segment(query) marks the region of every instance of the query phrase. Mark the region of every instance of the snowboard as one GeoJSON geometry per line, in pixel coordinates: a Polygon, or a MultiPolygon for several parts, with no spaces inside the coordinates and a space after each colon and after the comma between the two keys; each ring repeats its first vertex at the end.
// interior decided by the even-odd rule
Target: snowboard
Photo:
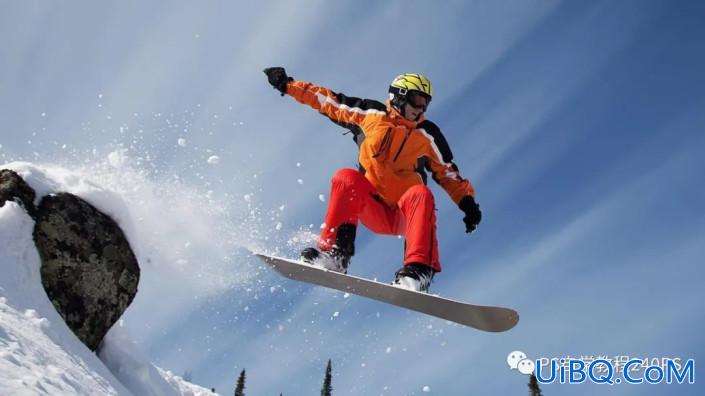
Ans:
{"type": "Polygon", "coordinates": [[[409,290],[380,282],[324,269],[300,261],[254,253],[275,271],[284,277],[330,288],[383,302],[433,316],[484,331],[491,332],[502,332],[511,329],[518,323],[519,317],[517,312],[509,308],[490,306],[474,305],[449,299],[431,294],[409,290]]]}

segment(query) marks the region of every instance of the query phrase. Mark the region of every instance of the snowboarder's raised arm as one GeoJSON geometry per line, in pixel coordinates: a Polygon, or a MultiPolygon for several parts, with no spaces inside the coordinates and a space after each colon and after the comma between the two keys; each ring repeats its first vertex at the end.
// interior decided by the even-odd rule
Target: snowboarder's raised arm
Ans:
{"type": "Polygon", "coordinates": [[[365,118],[369,115],[381,115],[385,114],[386,107],[383,103],[373,100],[350,97],[340,93],[336,93],[329,89],[309,82],[295,80],[287,75],[283,68],[267,68],[265,72],[271,85],[283,94],[288,94],[301,103],[310,106],[329,118],[334,122],[343,126],[360,126],[365,118]]]}
{"type": "Polygon", "coordinates": [[[481,213],[477,204],[474,199],[475,193],[473,186],[469,180],[462,177],[457,166],[453,161],[453,155],[449,145],[438,127],[430,121],[426,120],[418,125],[419,130],[429,139],[429,143],[430,151],[427,156],[428,161],[425,166],[432,173],[432,177],[448,194],[453,201],[465,214],[464,221],[466,225],[466,232],[473,232],[481,220],[481,213]]]}

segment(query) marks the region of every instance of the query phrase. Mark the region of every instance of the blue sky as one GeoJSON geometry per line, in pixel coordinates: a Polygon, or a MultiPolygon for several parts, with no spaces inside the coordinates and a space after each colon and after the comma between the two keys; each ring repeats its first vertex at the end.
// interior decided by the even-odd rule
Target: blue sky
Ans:
{"type": "MultiPolygon", "coordinates": [[[[702,261],[705,257],[705,110],[705,5],[700,1],[572,1],[378,2],[112,2],[4,2],[0,24],[0,162],[24,160],[70,166],[97,163],[115,149],[123,147],[156,187],[177,176],[182,190],[171,188],[188,221],[171,223],[171,234],[155,236],[163,249],[191,224],[205,229],[212,220],[224,231],[197,245],[192,257],[207,257],[158,290],[148,290],[169,266],[147,263],[141,294],[125,318],[138,343],[158,365],[179,372],[191,369],[195,382],[229,393],[241,368],[248,370],[248,391],[254,394],[311,394],[319,391],[327,359],[332,358],[336,395],[371,395],[432,394],[524,394],[526,378],[508,369],[504,358],[516,348],[535,358],[587,355],[705,358],[702,261]],[[355,164],[355,147],[345,132],[311,110],[277,94],[266,84],[263,67],[284,65],[293,77],[318,83],[350,95],[382,99],[393,76],[405,72],[423,72],[433,81],[435,98],[426,116],[438,123],[449,141],[462,174],[473,181],[485,220],[471,237],[463,233],[462,214],[436,186],[441,254],[444,270],[433,286],[436,293],[481,304],[511,306],[521,313],[520,325],[506,334],[486,334],[370,301],[282,280],[247,255],[245,248],[257,246],[294,254],[286,242],[300,230],[321,224],[331,173],[355,164]],[[212,288],[208,281],[246,272],[246,280],[212,288]],[[210,203],[188,200],[208,193],[219,202],[218,210],[202,209],[210,203]],[[210,242],[225,250],[209,255],[210,242]],[[205,162],[213,154],[221,157],[215,166],[205,162]]],[[[355,274],[387,280],[401,264],[402,241],[361,231],[352,270],[355,274]]],[[[699,394],[703,388],[700,383],[686,386],[667,385],[570,386],[570,394],[699,394]]],[[[566,385],[545,385],[545,394],[567,393],[566,385]]]]}

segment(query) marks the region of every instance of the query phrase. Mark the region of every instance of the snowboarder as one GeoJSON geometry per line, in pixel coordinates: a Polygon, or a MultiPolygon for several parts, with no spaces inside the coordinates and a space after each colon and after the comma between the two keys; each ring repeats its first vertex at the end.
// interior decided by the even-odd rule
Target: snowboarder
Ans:
{"type": "Polygon", "coordinates": [[[402,268],[395,273],[394,285],[426,293],[435,274],[441,271],[436,234],[436,219],[434,198],[426,183],[428,170],[464,214],[463,219],[467,233],[473,233],[481,219],[481,212],[474,198],[475,194],[472,184],[460,176],[458,168],[452,161],[453,157],[449,145],[438,127],[424,117],[433,95],[430,81],[424,75],[407,73],[397,76],[389,87],[389,99],[383,103],[375,100],[350,97],[315,84],[292,79],[281,66],[264,69],[270,84],[283,95],[288,94],[300,103],[308,105],[341,126],[350,130],[359,148],[359,169],[341,169],[333,176],[330,197],[323,227],[317,247],[306,248],[301,253],[303,261],[335,271],[345,273],[355,252],[354,243],[359,221],[374,233],[389,235],[405,235],[405,253],[402,268]]]}

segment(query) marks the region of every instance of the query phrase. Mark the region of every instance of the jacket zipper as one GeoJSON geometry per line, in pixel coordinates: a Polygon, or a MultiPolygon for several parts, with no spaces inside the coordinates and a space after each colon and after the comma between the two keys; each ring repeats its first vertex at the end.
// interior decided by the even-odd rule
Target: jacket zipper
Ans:
{"type": "Polygon", "coordinates": [[[394,158],[393,162],[396,162],[402,150],[410,135],[412,131],[413,130],[409,130],[406,135],[399,148],[394,158]]]}

